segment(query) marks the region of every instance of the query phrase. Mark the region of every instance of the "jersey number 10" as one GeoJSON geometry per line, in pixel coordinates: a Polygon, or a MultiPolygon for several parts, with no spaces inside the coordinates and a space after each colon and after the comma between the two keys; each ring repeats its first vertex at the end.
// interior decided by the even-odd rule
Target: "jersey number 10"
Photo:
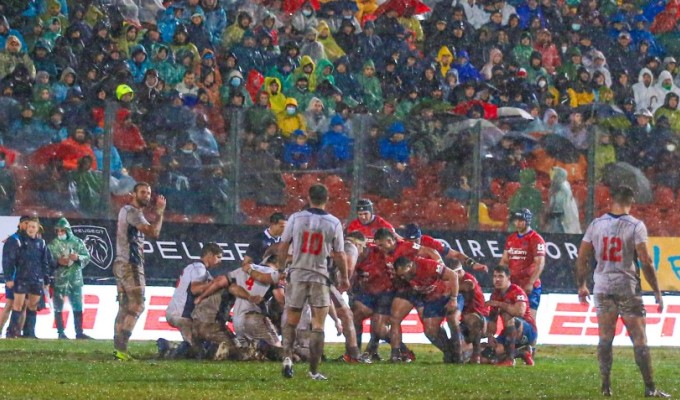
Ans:
{"type": "Polygon", "coordinates": [[[604,236],[603,239],[603,261],[607,261],[618,262],[622,261],[622,242],[621,238],[617,237],[608,237],[604,236]]]}
{"type": "Polygon", "coordinates": [[[301,249],[300,249],[302,253],[308,253],[314,255],[319,255],[321,252],[323,241],[323,234],[319,232],[314,232],[304,231],[302,240],[301,249]]]}

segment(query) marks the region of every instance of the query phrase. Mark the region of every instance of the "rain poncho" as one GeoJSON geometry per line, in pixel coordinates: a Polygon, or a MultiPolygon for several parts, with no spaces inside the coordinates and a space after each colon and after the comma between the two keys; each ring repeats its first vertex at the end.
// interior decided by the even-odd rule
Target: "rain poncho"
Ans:
{"type": "Polygon", "coordinates": [[[90,261],[91,257],[83,241],[73,234],[69,221],[65,218],[60,218],[55,225],[55,229],[57,228],[66,230],[66,238],[62,240],[57,237],[50,242],[48,246],[52,256],[52,263],[54,270],[54,287],[55,291],[65,291],[72,287],[82,287],[84,283],[83,280],[82,270],[90,261]],[[67,266],[58,265],[57,260],[62,257],[67,257],[71,254],[78,254],[78,260],[72,262],[67,266]]]}
{"type": "Polygon", "coordinates": [[[553,167],[551,180],[549,204],[547,223],[547,232],[556,233],[581,234],[581,229],[577,204],[571,190],[571,186],[567,180],[567,171],[559,167],[553,167]]]}

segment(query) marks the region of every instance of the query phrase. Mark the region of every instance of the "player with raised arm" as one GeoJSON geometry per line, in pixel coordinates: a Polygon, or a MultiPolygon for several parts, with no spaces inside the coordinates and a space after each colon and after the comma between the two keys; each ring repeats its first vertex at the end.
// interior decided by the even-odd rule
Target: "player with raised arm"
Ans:
{"type": "Polygon", "coordinates": [[[477,262],[472,258],[459,251],[454,250],[449,246],[429,235],[423,235],[421,230],[418,224],[410,223],[405,226],[403,238],[407,241],[415,243],[425,247],[429,247],[438,251],[442,258],[455,260],[460,262],[464,266],[472,269],[476,271],[482,271],[487,272],[489,268],[485,265],[477,262]]]}
{"type": "Polygon", "coordinates": [[[144,254],[143,249],[145,237],[157,239],[160,234],[166,202],[164,196],[158,195],[155,204],[155,211],[156,217],[153,223],[149,223],[143,213],[143,209],[151,204],[151,186],[143,181],[134,185],[132,202],[122,207],[118,215],[116,249],[116,258],[113,265],[113,271],[117,285],[119,309],[115,320],[114,337],[114,358],[123,361],[133,360],[128,351],[128,342],[139,317],[144,310],[145,279],[144,266],[144,254]]]}
{"type": "Polygon", "coordinates": [[[299,322],[303,306],[308,302],[312,312],[312,329],[310,333],[310,366],[309,377],[314,380],[326,380],[326,377],[318,372],[318,368],[324,348],[324,326],[330,304],[328,258],[331,256],[338,272],[338,290],[342,293],[349,288],[344,249],[344,241],[341,222],[334,216],[324,210],[329,198],[328,188],[321,184],[315,184],[310,187],[308,194],[310,208],[293,214],[289,219],[283,233],[278,255],[279,269],[282,270],[289,251],[292,245],[292,263],[288,269],[289,282],[286,288],[286,302],[287,320],[282,329],[284,350],[283,377],[293,378],[293,364],[292,360],[296,335],[296,328],[299,322]]]}
{"type": "Polygon", "coordinates": [[[515,223],[516,231],[507,238],[505,248],[499,264],[508,267],[511,273],[511,282],[520,286],[529,297],[528,303],[532,318],[536,319],[537,310],[540,304],[540,299],[542,288],[540,277],[545,265],[545,242],[541,235],[531,228],[531,224],[533,215],[529,209],[524,208],[513,212],[510,221],[515,223]]]}
{"type": "Polygon", "coordinates": [[[482,336],[486,331],[486,326],[489,314],[489,310],[481,287],[476,278],[468,272],[464,272],[463,275],[459,274],[459,298],[463,296],[463,306],[461,314],[461,331],[466,342],[472,344],[472,353],[469,362],[472,364],[479,364],[481,359],[481,350],[480,341],[482,336]]]}
{"type": "MultiPolygon", "coordinates": [[[[393,263],[396,277],[407,283],[412,291],[417,303],[423,308],[419,310],[427,339],[444,353],[444,362],[461,363],[460,333],[458,317],[458,306],[457,302],[459,286],[458,276],[457,272],[434,260],[417,257],[412,259],[407,257],[400,257],[393,263]],[[445,317],[451,333],[451,338],[447,337],[446,332],[440,327],[445,317]]],[[[395,342],[401,342],[401,329],[395,329],[394,322],[391,328],[391,344],[393,344],[393,357],[399,357],[398,348],[394,347],[395,342]]]]}
{"type": "Polygon", "coordinates": [[[383,218],[375,214],[374,206],[370,199],[359,199],[356,206],[357,218],[350,222],[347,228],[347,232],[350,233],[356,231],[361,232],[369,243],[373,241],[374,236],[378,229],[385,228],[396,234],[396,232],[392,224],[383,218]]]}
{"type": "Polygon", "coordinates": [[[645,387],[644,393],[645,397],[671,398],[668,394],[656,389],[653,377],[651,358],[646,336],[646,314],[641,295],[641,286],[640,269],[653,291],[660,314],[663,310],[663,300],[659,287],[653,261],[647,249],[648,236],[645,223],[629,214],[634,200],[634,191],[628,186],[622,185],[611,191],[611,203],[609,212],[591,222],[581,242],[576,267],[576,276],[579,294],[579,300],[583,303],[588,303],[590,292],[585,282],[591,270],[590,265],[593,256],[597,263],[593,276],[594,286],[593,290],[595,307],[597,311],[599,333],[598,358],[602,383],[601,391],[604,396],[611,396],[611,370],[613,361],[612,344],[619,316],[621,317],[633,344],[635,359],[642,375],[645,387]]]}
{"type": "Polygon", "coordinates": [[[527,295],[521,287],[511,282],[511,273],[507,266],[499,265],[493,269],[493,284],[494,288],[490,300],[485,303],[490,307],[487,334],[490,346],[496,345],[496,356],[503,359],[496,365],[505,366],[514,366],[517,347],[526,348],[520,355],[528,366],[534,366],[532,354],[529,346],[535,343],[537,336],[537,328],[528,306],[527,295]],[[497,328],[498,317],[502,318],[504,329],[497,338],[493,337],[497,328]]]}

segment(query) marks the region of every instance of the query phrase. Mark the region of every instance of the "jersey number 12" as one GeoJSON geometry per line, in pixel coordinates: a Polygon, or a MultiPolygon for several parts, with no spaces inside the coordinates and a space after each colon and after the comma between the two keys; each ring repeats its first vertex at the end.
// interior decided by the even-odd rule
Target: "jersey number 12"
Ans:
{"type": "Polygon", "coordinates": [[[319,232],[314,232],[304,231],[302,240],[301,249],[301,253],[308,253],[314,255],[319,255],[321,252],[323,241],[323,234],[319,232]]]}
{"type": "Polygon", "coordinates": [[[622,242],[621,238],[617,237],[608,237],[604,236],[603,239],[603,261],[607,261],[618,262],[622,261],[622,242]]]}

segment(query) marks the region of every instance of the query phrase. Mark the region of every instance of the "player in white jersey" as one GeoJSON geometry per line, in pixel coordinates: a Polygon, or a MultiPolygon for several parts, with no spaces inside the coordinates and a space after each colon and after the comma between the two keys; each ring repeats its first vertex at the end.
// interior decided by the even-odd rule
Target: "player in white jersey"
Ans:
{"type": "Polygon", "coordinates": [[[645,396],[668,398],[669,395],[656,389],[653,378],[650,352],[647,345],[645,309],[642,300],[638,262],[647,281],[653,290],[659,312],[663,311],[663,300],[658,284],[654,266],[647,248],[647,229],[644,223],[629,214],[634,200],[634,191],[628,186],[619,186],[611,192],[612,204],[608,213],[592,221],[582,240],[577,261],[576,274],[580,302],[587,303],[591,294],[585,282],[590,270],[590,262],[594,255],[597,263],[594,275],[594,297],[598,320],[599,334],[598,357],[602,382],[602,395],[611,397],[611,369],[613,361],[612,345],[618,318],[621,317],[633,343],[635,360],[640,369],[645,385],[645,396]]]}
{"type": "Polygon", "coordinates": [[[324,185],[316,184],[309,189],[308,197],[310,208],[292,215],[289,219],[284,230],[278,255],[279,266],[281,270],[292,245],[292,263],[288,270],[288,284],[286,288],[286,299],[287,319],[286,324],[282,327],[284,352],[283,377],[292,378],[293,374],[292,359],[297,327],[304,304],[308,302],[312,310],[312,330],[310,334],[310,366],[309,377],[315,380],[327,380],[324,376],[317,371],[323,353],[324,339],[324,326],[330,303],[329,289],[330,281],[327,259],[331,256],[339,274],[338,291],[343,292],[350,288],[346,267],[342,226],[338,219],[324,210],[328,199],[328,190],[324,185]]]}
{"type": "MultiPolygon", "coordinates": [[[[281,348],[281,344],[274,326],[268,317],[263,303],[257,305],[243,299],[237,298],[233,310],[233,323],[236,336],[239,342],[263,341],[270,346],[281,348]]],[[[249,263],[244,265],[239,269],[232,271],[230,275],[238,285],[245,289],[252,296],[267,297],[272,289],[279,281],[280,275],[276,262],[276,256],[273,254],[265,258],[262,265],[249,263]]]]}
{"type": "Polygon", "coordinates": [[[172,298],[166,310],[166,320],[168,324],[179,330],[184,340],[190,344],[192,343],[191,336],[191,314],[194,308],[194,300],[199,295],[209,286],[212,278],[208,270],[217,267],[220,263],[222,257],[223,251],[221,247],[215,243],[210,242],[203,246],[200,260],[191,264],[184,268],[180,277],[172,298]]]}

